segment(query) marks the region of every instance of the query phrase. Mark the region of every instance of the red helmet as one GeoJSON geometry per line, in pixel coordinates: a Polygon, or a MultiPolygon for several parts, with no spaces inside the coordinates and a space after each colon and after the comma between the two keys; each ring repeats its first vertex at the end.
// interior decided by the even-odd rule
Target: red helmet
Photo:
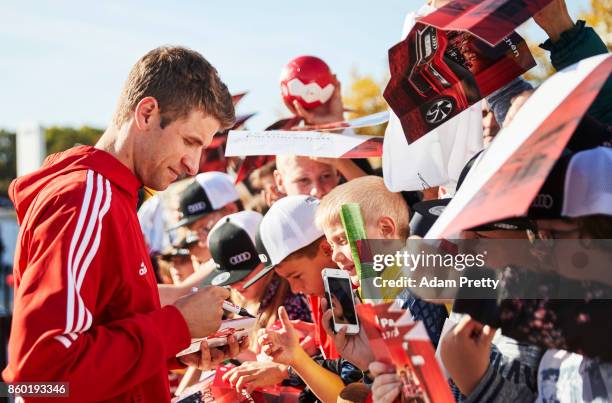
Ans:
{"type": "Polygon", "coordinates": [[[281,90],[284,102],[289,109],[294,112],[293,101],[296,100],[306,109],[312,109],[327,102],[331,97],[334,91],[334,81],[333,76],[327,64],[322,60],[313,56],[300,56],[289,62],[283,69],[281,73],[281,90]]]}

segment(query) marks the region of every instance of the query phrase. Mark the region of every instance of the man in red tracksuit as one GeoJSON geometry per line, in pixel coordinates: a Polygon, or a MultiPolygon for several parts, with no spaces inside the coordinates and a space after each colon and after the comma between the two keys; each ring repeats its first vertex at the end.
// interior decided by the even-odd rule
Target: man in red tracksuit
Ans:
{"type": "MultiPolygon", "coordinates": [[[[230,95],[214,68],[197,52],[178,47],[162,47],[151,51],[137,62],[126,81],[113,121],[95,147],[78,147],[49,156],[40,170],[14,180],[9,191],[21,225],[15,259],[15,304],[9,347],[9,364],[2,374],[5,382],[69,382],[69,401],[169,401],[168,365],[178,365],[175,355],[190,344],[190,337],[203,337],[218,330],[222,314],[221,302],[230,294],[220,287],[208,287],[178,301],[174,305],[161,308],[155,278],[136,215],[137,190],[144,185],[160,191],[180,176],[196,174],[201,153],[217,131],[233,125],[234,113],[230,95]]],[[[203,344],[202,351],[185,358],[182,363],[201,367],[223,358],[203,344]]]]}

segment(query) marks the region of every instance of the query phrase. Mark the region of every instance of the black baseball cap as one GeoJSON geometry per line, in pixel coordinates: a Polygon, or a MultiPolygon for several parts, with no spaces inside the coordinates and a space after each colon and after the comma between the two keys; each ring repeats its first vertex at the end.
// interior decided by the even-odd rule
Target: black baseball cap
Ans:
{"type": "Polygon", "coordinates": [[[253,211],[243,211],[223,217],[212,229],[208,237],[208,247],[213,259],[216,264],[216,268],[202,281],[202,285],[210,285],[221,286],[230,285],[244,279],[262,263],[255,245],[255,239],[259,225],[262,219],[262,215],[253,211]]]}
{"type": "Polygon", "coordinates": [[[422,237],[427,233],[452,199],[450,198],[443,199],[440,199],[423,201],[413,204],[413,215],[410,221],[410,234],[422,237]]]}
{"type": "Polygon", "coordinates": [[[182,219],[168,229],[171,230],[190,224],[210,213],[220,209],[232,202],[239,200],[238,192],[234,186],[232,177],[226,173],[216,172],[206,172],[197,175],[192,183],[187,186],[179,195],[179,212],[182,219]]]}

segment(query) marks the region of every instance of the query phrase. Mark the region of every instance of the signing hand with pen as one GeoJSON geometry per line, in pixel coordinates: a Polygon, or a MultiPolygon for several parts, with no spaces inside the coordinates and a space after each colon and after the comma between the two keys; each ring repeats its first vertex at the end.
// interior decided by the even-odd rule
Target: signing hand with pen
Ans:
{"type": "Polygon", "coordinates": [[[208,286],[200,289],[196,292],[178,299],[173,304],[181,313],[187,324],[192,338],[201,338],[211,335],[219,329],[223,313],[223,303],[230,295],[230,291],[222,287],[208,286]]]}
{"type": "MultiPolygon", "coordinates": [[[[174,305],[181,313],[186,321],[192,338],[199,338],[209,336],[216,332],[221,324],[224,303],[230,294],[228,289],[221,287],[208,286],[200,289],[193,289],[191,294],[177,300],[174,305]]],[[[228,337],[228,344],[220,347],[210,348],[204,339],[200,344],[200,350],[194,353],[182,356],[179,359],[183,364],[205,370],[211,369],[229,358],[235,357],[248,348],[248,337],[238,341],[233,335],[228,337]]]]}

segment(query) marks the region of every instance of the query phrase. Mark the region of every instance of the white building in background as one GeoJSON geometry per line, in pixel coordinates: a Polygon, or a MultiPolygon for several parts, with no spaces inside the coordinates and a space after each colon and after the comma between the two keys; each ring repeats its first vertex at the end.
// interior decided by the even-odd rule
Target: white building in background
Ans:
{"type": "Polygon", "coordinates": [[[36,123],[28,123],[20,126],[17,130],[16,136],[17,168],[17,176],[21,176],[34,171],[39,168],[42,164],[46,155],[46,148],[43,128],[36,123]]]}

